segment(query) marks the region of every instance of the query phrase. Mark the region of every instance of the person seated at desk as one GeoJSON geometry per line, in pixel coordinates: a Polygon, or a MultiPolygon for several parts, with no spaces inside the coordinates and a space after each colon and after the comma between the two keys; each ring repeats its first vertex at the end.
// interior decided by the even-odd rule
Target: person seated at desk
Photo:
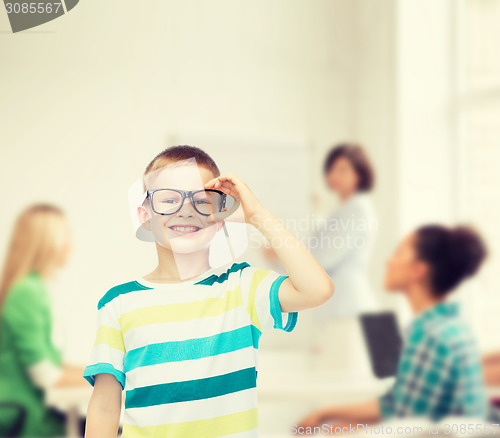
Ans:
{"type": "Polygon", "coordinates": [[[486,248],[481,238],[473,229],[463,226],[452,228],[436,225],[429,225],[421,227],[404,239],[388,262],[385,280],[386,289],[393,291],[402,291],[408,300],[415,317],[408,329],[394,385],[388,392],[378,399],[358,404],[322,408],[310,414],[300,422],[299,427],[312,428],[333,420],[342,426],[360,423],[372,423],[396,417],[426,417],[436,422],[448,416],[461,416],[485,419],[488,413],[488,405],[482,371],[480,352],[470,328],[460,317],[458,304],[446,301],[449,294],[466,278],[475,274],[486,255],[486,248]]]}
{"type": "MultiPolygon", "coordinates": [[[[44,391],[51,387],[87,385],[82,376],[84,367],[62,364],[61,351],[52,343],[52,321],[50,296],[44,282],[65,264],[70,249],[69,228],[63,213],[57,206],[38,204],[27,208],[17,220],[5,260],[0,286],[0,436],[59,437],[65,435],[65,414],[44,405],[44,391]]],[[[80,428],[85,426],[82,418],[80,428]]]]}

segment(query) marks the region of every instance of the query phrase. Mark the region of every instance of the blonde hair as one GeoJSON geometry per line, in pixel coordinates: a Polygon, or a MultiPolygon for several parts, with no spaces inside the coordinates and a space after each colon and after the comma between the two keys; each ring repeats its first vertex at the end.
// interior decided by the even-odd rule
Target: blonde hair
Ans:
{"type": "Polygon", "coordinates": [[[11,285],[33,270],[43,274],[54,267],[56,259],[60,254],[66,238],[64,224],[66,220],[63,212],[59,207],[48,204],[36,204],[26,208],[18,217],[15,223],[10,242],[6,254],[0,284],[0,310],[11,285]]]}

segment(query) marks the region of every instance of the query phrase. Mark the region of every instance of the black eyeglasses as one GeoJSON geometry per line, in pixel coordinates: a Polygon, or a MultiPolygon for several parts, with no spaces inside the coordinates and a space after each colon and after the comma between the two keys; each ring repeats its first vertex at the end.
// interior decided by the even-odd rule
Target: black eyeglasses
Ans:
{"type": "Polygon", "coordinates": [[[158,189],[146,192],[146,198],[149,197],[151,201],[151,205],[154,212],[161,215],[170,215],[179,211],[182,207],[186,198],[189,198],[193,207],[200,215],[207,216],[212,214],[221,212],[226,203],[226,194],[218,190],[210,189],[205,190],[187,191],[172,189],[158,189]]]}

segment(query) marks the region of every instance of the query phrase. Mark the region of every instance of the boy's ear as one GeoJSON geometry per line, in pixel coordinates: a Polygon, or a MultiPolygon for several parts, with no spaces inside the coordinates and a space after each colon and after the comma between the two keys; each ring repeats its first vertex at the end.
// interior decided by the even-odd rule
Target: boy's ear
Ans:
{"type": "Polygon", "coordinates": [[[137,209],[137,216],[141,225],[141,226],[150,231],[151,231],[151,226],[150,222],[151,216],[149,211],[143,206],[138,206],[137,209]]]}
{"type": "Polygon", "coordinates": [[[140,224],[136,231],[136,236],[139,240],[149,242],[154,242],[155,238],[152,230],[151,221],[151,217],[150,213],[146,207],[142,206],[137,206],[137,213],[138,219],[140,224]]]}

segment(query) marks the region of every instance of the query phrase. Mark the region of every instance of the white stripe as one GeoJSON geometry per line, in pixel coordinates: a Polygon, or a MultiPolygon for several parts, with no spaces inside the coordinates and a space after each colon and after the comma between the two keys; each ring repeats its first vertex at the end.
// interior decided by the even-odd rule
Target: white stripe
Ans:
{"type": "MultiPolygon", "coordinates": [[[[270,298],[269,296],[272,283],[280,276],[280,274],[271,270],[261,281],[257,287],[254,298],[254,304],[262,331],[272,329],[274,325],[274,320],[270,312],[270,298]]],[[[249,295],[253,277],[259,268],[250,267],[243,269],[240,284],[243,300],[246,308],[248,303],[249,295]]],[[[282,314],[282,317],[286,315],[288,314],[282,314]]],[[[286,324],[286,318],[283,323],[286,324]]]]}
{"type": "Polygon", "coordinates": [[[178,382],[198,379],[220,375],[248,368],[255,366],[255,356],[253,346],[242,349],[222,354],[203,358],[186,361],[171,362],[137,368],[131,371],[127,372],[127,390],[142,387],[171,382],[178,382]]]}
{"type": "Polygon", "coordinates": [[[175,403],[171,403],[140,408],[129,408],[124,411],[123,422],[129,424],[135,424],[140,427],[161,425],[173,423],[178,423],[215,418],[221,416],[240,412],[255,408],[257,405],[257,392],[255,388],[250,388],[246,390],[206,399],[175,403]]]}
{"type": "Polygon", "coordinates": [[[118,318],[114,315],[114,311],[109,304],[100,308],[97,312],[97,321],[96,326],[97,328],[102,325],[108,326],[121,331],[121,327],[116,318],[118,318]]]}
{"type": "MultiPolygon", "coordinates": [[[[219,296],[221,291],[231,290],[239,285],[239,281],[240,271],[232,272],[224,282],[220,283],[214,282],[213,285],[193,285],[187,286],[180,283],[178,288],[170,284],[161,284],[151,289],[144,290],[140,289],[132,292],[119,295],[122,313],[142,307],[142,303],[147,299],[159,300],[156,305],[197,301],[211,297],[215,298],[219,296]],[[139,303],[140,307],[136,307],[139,303]],[[162,287],[168,285],[168,287],[162,287]]],[[[222,270],[216,274],[219,276],[226,272],[222,270]]]]}
{"type": "Polygon", "coordinates": [[[88,366],[103,362],[108,363],[113,365],[116,369],[123,372],[123,361],[124,353],[121,351],[115,349],[106,344],[100,344],[93,347],[91,351],[90,358],[88,362],[88,366]]]}
{"type": "Polygon", "coordinates": [[[190,303],[200,301],[209,298],[222,298],[227,290],[233,290],[238,284],[234,282],[225,281],[223,284],[216,283],[212,286],[204,285],[197,285],[190,288],[180,288],[177,290],[173,290],[157,288],[149,290],[142,290],[120,295],[120,302],[119,307],[122,314],[142,308],[152,306],[182,303],[190,303]]]}
{"type": "Polygon", "coordinates": [[[181,341],[206,337],[218,334],[243,327],[247,325],[251,324],[250,316],[244,307],[240,306],[216,316],[205,318],[201,318],[185,321],[173,321],[161,323],[150,324],[134,328],[123,335],[124,342],[127,351],[153,344],[174,341],[181,341]]]}
{"type": "Polygon", "coordinates": [[[270,291],[272,283],[280,276],[275,273],[271,272],[264,278],[257,288],[255,295],[255,305],[259,319],[260,325],[261,330],[268,330],[273,328],[274,324],[274,320],[270,312],[270,291]]]}
{"type": "Polygon", "coordinates": [[[247,267],[241,271],[241,275],[240,284],[242,295],[245,305],[246,306],[247,305],[249,292],[252,278],[257,268],[251,267],[247,267]]]}

